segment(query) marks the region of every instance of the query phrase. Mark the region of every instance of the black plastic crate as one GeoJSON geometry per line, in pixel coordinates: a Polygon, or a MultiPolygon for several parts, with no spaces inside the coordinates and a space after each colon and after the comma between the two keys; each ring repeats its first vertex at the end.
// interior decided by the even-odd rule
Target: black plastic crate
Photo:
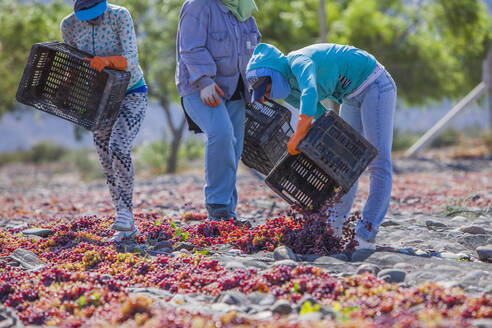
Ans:
{"type": "Polygon", "coordinates": [[[325,172],[310,159],[306,155],[302,154],[294,156],[286,154],[265,179],[265,183],[274,191],[286,201],[290,204],[297,203],[304,207],[318,208],[326,201],[332,198],[339,189],[338,184],[325,172]]]}
{"type": "Polygon", "coordinates": [[[297,148],[303,152],[295,156],[286,155],[282,159],[269,174],[265,180],[266,184],[290,204],[297,203],[304,207],[310,207],[317,208],[333,197],[337,191],[347,193],[368,165],[377,154],[377,150],[365,139],[360,135],[347,123],[331,110],[315,121],[307,135],[297,148]]]}
{"type": "Polygon", "coordinates": [[[298,149],[300,150],[326,172],[342,187],[345,192],[349,191],[362,173],[377,154],[377,149],[346,122],[333,111],[328,111],[326,114],[315,121],[306,137],[299,144],[298,149]]]}
{"type": "Polygon", "coordinates": [[[32,106],[38,109],[80,125],[89,130],[93,131],[111,127],[116,119],[130,79],[130,72],[108,69],[104,69],[101,73],[91,67],[88,61],[82,59],[93,56],[61,42],[50,42],[34,44],[32,48],[20,83],[17,92],[16,99],[21,103],[32,106]]]}
{"type": "Polygon", "coordinates": [[[286,108],[275,102],[270,100],[261,103],[257,102],[247,105],[246,110],[246,116],[244,146],[242,156],[242,160],[245,165],[256,170],[265,175],[267,175],[286,152],[288,140],[293,133],[293,130],[290,124],[291,116],[291,112],[286,108]]]}

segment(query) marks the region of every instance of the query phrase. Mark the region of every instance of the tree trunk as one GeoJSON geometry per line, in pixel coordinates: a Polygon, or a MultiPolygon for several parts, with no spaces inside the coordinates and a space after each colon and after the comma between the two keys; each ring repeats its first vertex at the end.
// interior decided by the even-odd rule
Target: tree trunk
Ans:
{"type": "Polygon", "coordinates": [[[489,130],[492,134],[492,47],[489,52],[487,57],[487,61],[486,74],[487,74],[486,78],[486,82],[488,85],[488,90],[489,110],[489,130]]]}
{"type": "Polygon", "coordinates": [[[176,173],[177,169],[178,155],[178,153],[182,140],[184,129],[179,129],[179,133],[175,134],[173,134],[173,138],[171,142],[171,146],[170,153],[168,158],[167,163],[166,173],[176,173]]]}
{"type": "Polygon", "coordinates": [[[320,0],[319,9],[319,18],[320,38],[320,42],[322,43],[326,42],[326,17],[325,4],[325,0],[320,0]]]}
{"type": "Polygon", "coordinates": [[[171,133],[172,140],[171,141],[171,147],[169,156],[167,162],[166,173],[176,173],[177,169],[178,153],[183,137],[186,125],[186,120],[184,116],[177,122],[173,121],[171,113],[170,105],[169,101],[167,97],[162,95],[158,97],[160,105],[163,109],[166,116],[171,133]]]}
{"type": "Polygon", "coordinates": [[[176,173],[177,168],[178,154],[179,149],[181,144],[186,124],[186,120],[184,116],[181,119],[179,123],[173,122],[171,115],[169,106],[163,106],[166,115],[168,120],[168,124],[172,133],[171,147],[170,152],[167,163],[166,173],[176,173]]]}

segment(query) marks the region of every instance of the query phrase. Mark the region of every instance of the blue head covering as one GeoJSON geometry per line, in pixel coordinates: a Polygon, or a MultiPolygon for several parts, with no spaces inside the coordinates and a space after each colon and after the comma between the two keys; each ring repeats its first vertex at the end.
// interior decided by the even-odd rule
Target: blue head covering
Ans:
{"type": "MultiPolygon", "coordinates": [[[[259,68],[247,72],[247,76],[246,76],[251,87],[254,87],[252,82],[256,82],[260,77],[269,77],[271,81],[272,85],[270,93],[270,99],[284,99],[290,94],[291,90],[290,86],[287,81],[280,72],[269,68],[259,68]]],[[[253,92],[252,101],[256,101],[264,96],[268,82],[260,84],[253,92]]]]}
{"type": "Polygon", "coordinates": [[[100,1],[102,0],[76,0],[74,7],[74,11],[77,18],[82,21],[86,21],[91,20],[100,16],[106,11],[107,7],[107,0],[100,1]]]}
{"type": "Polygon", "coordinates": [[[265,95],[268,84],[271,82],[271,78],[268,76],[262,76],[260,77],[249,77],[248,80],[249,88],[251,95],[251,102],[257,101],[263,97],[265,95]]]}

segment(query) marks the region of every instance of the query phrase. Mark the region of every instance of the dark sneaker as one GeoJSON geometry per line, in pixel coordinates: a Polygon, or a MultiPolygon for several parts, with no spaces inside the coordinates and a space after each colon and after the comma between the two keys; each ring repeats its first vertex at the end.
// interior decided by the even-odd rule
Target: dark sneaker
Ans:
{"type": "Polygon", "coordinates": [[[216,222],[220,222],[225,221],[227,222],[232,220],[233,221],[235,225],[247,225],[247,228],[250,229],[252,228],[252,224],[247,220],[242,219],[238,219],[234,217],[228,218],[224,217],[222,218],[218,218],[208,217],[207,220],[216,222]]]}
{"type": "Polygon", "coordinates": [[[210,216],[206,219],[209,221],[220,222],[225,221],[229,221],[229,219],[224,217],[222,218],[218,218],[210,217],[210,216]]]}
{"type": "Polygon", "coordinates": [[[215,220],[219,220],[228,219],[229,217],[229,211],[228,206],[221,204],[206,204],[206,206],[209,218],[213,218],[215,220]]]}
{"type": "Polygon", "coordinates": [[[234,217],[230,219],[233,219],[237,224],[238,225],[246,225],[248,229],[251,229],[252,227],[252,225],[250,221],[245,219],[238,219],[234,217]]]}

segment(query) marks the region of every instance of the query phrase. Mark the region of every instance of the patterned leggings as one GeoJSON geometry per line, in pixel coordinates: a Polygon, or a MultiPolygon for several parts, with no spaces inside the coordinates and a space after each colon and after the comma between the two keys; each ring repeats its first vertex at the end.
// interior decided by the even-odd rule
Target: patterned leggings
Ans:
{"type": "Polygon", "coordinates": [[[113,127],[103,130],[95,131],[93,136],[95,145],[103,171],[106,177],[112,199],[117,211],[124,207],[131,212],[133,208],[133,201],[134,171],[131,156],[131,150],[133,143],[142,123],[148,104],[148,98],[146,93],[134,93],[128,95],[123,99],[118,117],[113,127]]]}

